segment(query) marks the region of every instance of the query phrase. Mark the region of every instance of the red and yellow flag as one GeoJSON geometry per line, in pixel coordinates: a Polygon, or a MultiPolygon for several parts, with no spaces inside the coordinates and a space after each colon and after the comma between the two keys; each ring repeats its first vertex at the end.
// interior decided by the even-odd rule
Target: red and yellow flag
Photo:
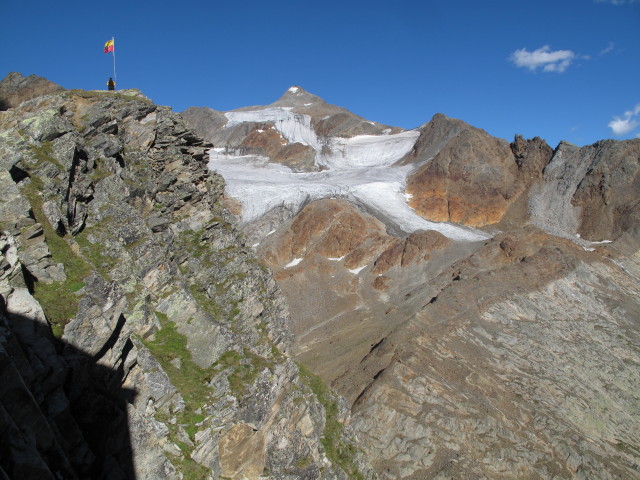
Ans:
{"type": "Polygon", "coordinates": [[[112,39],[108,41],[107,41],[104,46],[104,53],[114,52],[114,40],[112,39]]]}

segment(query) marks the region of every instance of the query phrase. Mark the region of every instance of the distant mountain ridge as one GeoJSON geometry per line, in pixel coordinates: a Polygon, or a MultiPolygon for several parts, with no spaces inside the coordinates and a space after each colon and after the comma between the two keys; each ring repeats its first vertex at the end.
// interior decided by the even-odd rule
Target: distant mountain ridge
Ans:
{"type": "Polygon", "coordinates": [[[51,93],[63,91],[64,88],[44,78],[33,74],[26,77],[16,72],[10,72],[0,83],[0,111],[17,106],[24,101],[51,93]]]}
{"type": "Polygon", "coordinates": [[[273,271],[290,307],[295,356],[330,384],[351,404],[353,429],[380,479],[472,478],[640,478],[640,393],[636,386],[640,368],[640,140],[606,140],[581,148],[562,141],[554,150],[543,139],[517,136],[510,143],[441,113],[413,131],[393,130],[327,105],[299,87],[292,87],[274,104],[215,113],[215,125],[193,110],[186,118],[200,120],[201,133],[213,142],[209,165],[226,179],[225,195],[258,257],[273,271]]]}

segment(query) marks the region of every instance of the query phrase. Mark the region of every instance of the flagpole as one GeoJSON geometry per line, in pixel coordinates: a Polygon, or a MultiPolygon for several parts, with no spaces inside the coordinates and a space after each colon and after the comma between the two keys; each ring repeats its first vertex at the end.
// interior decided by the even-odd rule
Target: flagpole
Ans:
{"type": "Polygon", "coordinates": [[[113,58],[114,78],[114,82],[116,85],[117,87],[116,67],[115,52],[115,40],[114,36],[112,36],[112,40],[113,50],[112,49],[113,58]]]}

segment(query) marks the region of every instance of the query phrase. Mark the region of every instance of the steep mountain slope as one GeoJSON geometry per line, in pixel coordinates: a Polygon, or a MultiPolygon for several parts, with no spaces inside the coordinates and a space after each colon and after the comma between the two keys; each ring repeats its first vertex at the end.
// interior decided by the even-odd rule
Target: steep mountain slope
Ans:
{"type": "Polygon", "coordinates": [[[581,148],[564,142],[559,145],[553,157],[544,170],[543,179],[530,191],[529,206],[532,222],[551,233],[562,236],[579,236],[592,241],[614,240],[624,236],[631,241],[640,239],[640,167],[637,162],[640,157],[640,144],[637,140],[627,141],[606,140],[581,148]]]}
{"type": "Polygon", "coordinates": [[[531,182],[531,172],[539,171],[551,156],[551,149],[547,147],[542,157],[543,165],[535,165],[526,170],[515,161],[510,146],[506,141],[491,137],[485,132],[454,119],[439,114],[421,128],[420,138],[412,152],[402,162],[418,165],[408,178],[407,191],[412,197],[409,203],[419,214],[428,219],[438,221],[447,221],[475,226],[481,226],[498,223],[531,182]]]}
{"type": "Polygon", "coordinates": [[[342,425],[350,415],[310,372],[301,371],[289,356],[288,309],[270,273],[259,265],[222,204],[223,178],[207,169],[206,145],[169,108],[156,106],[135,90],[115,92],[72,91],[35,98],[0,114],[1,265],[0,346],[0,475],[4,478],[280,478],[360,478],[373,476],[342,425]]]}
{"type": "Polygon", "coordinates": [[[23,76],[19,73],[15,72],[11,72],[0,83],[0,110],[7,110],[8,108],[15,107],[24,101],[44,95],[65,90],[64,88],[42,77],[35,75],[23,76]]]}
{"type": "Polygon", "coordinates": [[[408,141],[399,149],[385,141],[384,130],[367,139],[368,147],[355,150],[344,149],[328,163],[315,146],[348,145],[363,139],[342,137],[335,143],[314,130],[318,117],[292,116],[286,109],[296,107],[285,102],[279,107],[250,107],[224,116],[232,123],[210,128],[213,145],[210,166],[228,179],[226,192],[257,255],[272,269],[290,306],[295,355],[344,395],[353,408],[351,425],[380,478],[640,478],[640,397],[636,386],[640,368],[640,268],[638,223],[640,140],[623,142],[605,141],[582,148],[563,143],[554,151],[543,140],[518,137],[510,144],[462,122],[439,114],[417,130],[396,134],[408,141]],[[327,168],[319,173],[290,171],[267,151],[236,150],[228,132],[251,131],[256,140],[272,127],[288,142],[296,138],[308,148],[305,169],[327,168]],[[265,120],[264,127],[254,128],[258,110],[265,120]]]}

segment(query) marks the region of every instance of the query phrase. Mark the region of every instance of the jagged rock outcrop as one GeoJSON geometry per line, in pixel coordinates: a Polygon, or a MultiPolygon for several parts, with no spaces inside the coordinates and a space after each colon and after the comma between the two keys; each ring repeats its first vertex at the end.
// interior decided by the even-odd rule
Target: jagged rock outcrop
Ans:
{"type": "Polygon", "coordinates": [[[116,92],[66,92],[32,99],[0,115],[0,175],[2,238],[0,365],[3,390],[0,400],[2,473],[10,478],[279,478],[343,478],[373,475],[347,435],[348,410],[312,374],[300,370],[289,356],[288,309],[271,274],[257,263],[222,204],[223,179],[206,168],[208,146],[167,108],[155,105],[134,89],[116,92]]]}
{"type": "Polygon", "coordinates": [[[480,226],[498,223],[523,189],[520,181],[518,168],[508,144],[503,140],[492,137],[485,132],[457,120],[453,120],[439,114],[421,128],[421,136],[410,155],[404,159],[403,163],[415,163],[420,166],[408,177],[407,192],[412,196],[409,203],[418,213],[429,220],[454,222],[472,226],[480,226]]]}
{"type": "Polygon", "coordinates": [[[531,189],[528,205],[532,222],[552,234],[573,237],[577,234],[590,241],[616,240],[625,234],[637,247],[640,238],[639,195],[640,189],[640,140],[617,141],[606,140],[581,148],[563,141],[557,148],[549,164],[545,167],[542,180],[531,189]]]}

